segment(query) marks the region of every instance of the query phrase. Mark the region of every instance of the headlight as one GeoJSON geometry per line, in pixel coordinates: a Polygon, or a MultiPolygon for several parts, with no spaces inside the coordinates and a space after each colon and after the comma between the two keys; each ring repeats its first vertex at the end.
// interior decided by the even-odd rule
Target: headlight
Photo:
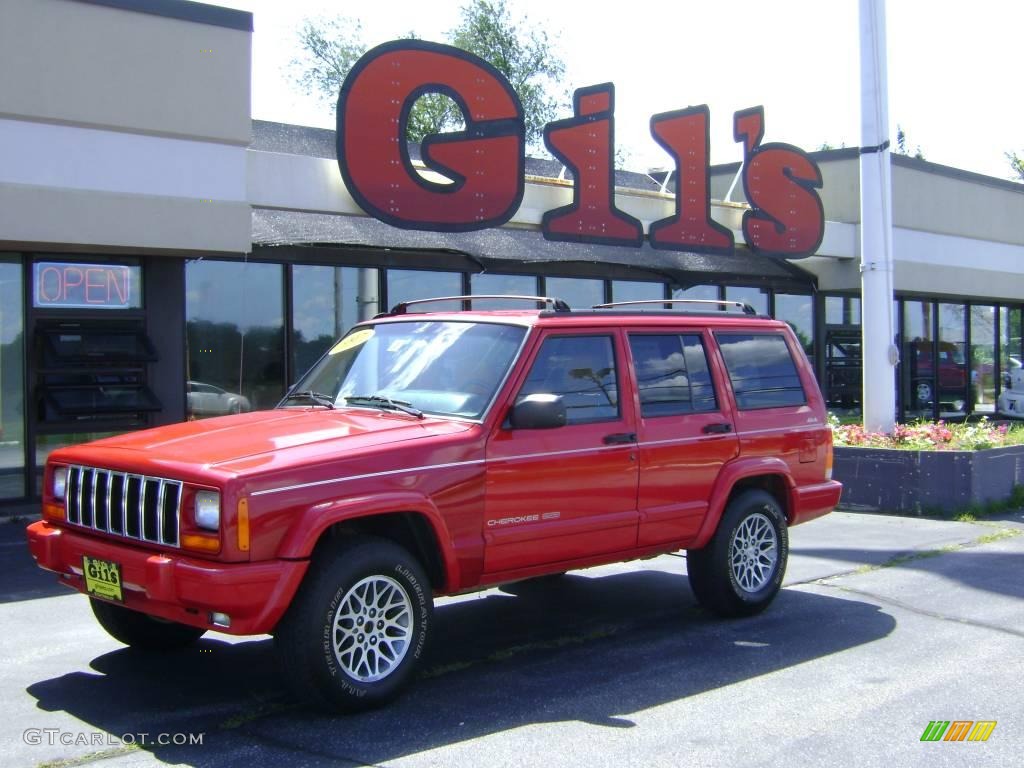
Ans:
{"type": "Polygon", "coordinates": [[[68,468],[63,466],[54,468],[52,479],[52,492],[55,499],[64,501],[66,492],[68,468]]]}
{"type": "Polygon", "coordinates": [[[220,515],[220,494],[216,491],[203,490],[197,492],[195,496],[195,522],[198,527],[215,531],[219,529],[220,515]]]}

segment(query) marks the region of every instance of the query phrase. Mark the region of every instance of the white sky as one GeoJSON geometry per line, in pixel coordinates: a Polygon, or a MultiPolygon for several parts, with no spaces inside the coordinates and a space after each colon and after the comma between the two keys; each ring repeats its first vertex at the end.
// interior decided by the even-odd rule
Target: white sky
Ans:
{"type": "MultiPolygon", "coordinates": [[[[742,151],[732,138],[732,112],[760,104],[765,105],[766,141],[784,141],[812,151],[826,141],[836,147],[860,145],[858,2],[854,0],[634,0],[618,4],[581,0],[507,0],[512,13],[544,27],[567,65],[566,89],[612,81],[616,87],[616,139],[629,152],[631,170],[668,165],[671,159],[650,139],[649,115],[706,102],[710,109],[712,162],[740,160],[742,151]]],[[[1010,176],[1004,152],[1024,150],[1024,100],[1015,87],[1022,72],[1019,35],[1024,6],[1019,0],[887,0],[890,137],[895,145],[896,124],[903,126],[911,153],[919,146],[929,161],[1003,178],[1010,176]]],[[[319,0],[206,0],[254,12],[253,77],[253,116],[258,119],[334,128],[330,107],[305,94],[288,78],[288,62],[298,54],[297,31],[304,17],[343,15],[360,20],[368,47],[397,38],[412,30],[425,39],[445,42],[445,32],[458,24],[460,0],[378,0],[362,3],[319,0]]]]}

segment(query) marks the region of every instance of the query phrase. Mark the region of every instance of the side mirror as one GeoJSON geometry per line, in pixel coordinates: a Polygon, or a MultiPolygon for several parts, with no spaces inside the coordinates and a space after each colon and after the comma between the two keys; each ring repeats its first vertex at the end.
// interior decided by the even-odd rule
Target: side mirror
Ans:
{"type": "Polygon", "coordinates": [[[525,397],[513,406],[509,415],[509,423],[513,429],[547,429],[565,426],[567,422],[567,415],[565,406],[560,396],[551,394],[532,394],[525,397]]]}

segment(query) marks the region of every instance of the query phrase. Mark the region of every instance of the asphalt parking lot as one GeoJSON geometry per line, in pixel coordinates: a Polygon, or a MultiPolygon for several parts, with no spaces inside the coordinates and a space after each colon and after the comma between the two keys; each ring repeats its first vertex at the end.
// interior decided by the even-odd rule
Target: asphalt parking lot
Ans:
{"type": "Polygon", "coordinates": [[[141,656],[118,645],[95,624],[85,598],[69,592],[33,565],[23,541],[22,525],[0,522],[0,624],[4,631],[0,693],[0,751],[3,766],[259,766],[751,766],[1005,766],[1018,764],[1024,741],[1024,514],[970,524],[839,512],[792,530],[787,586],[766,613],[752,619],[724,622],[699,610],[688,587],[683,556],[597,568],[438,602],[434,643],[418,683],[390,708],[357,716],[331,717],[294,708],[281,694],[269,639],[208,635],[192,650],[158,658],[141,656]],[[921,735],[931,720],[997,721],[986,742],[921,742],[921,735]]]}

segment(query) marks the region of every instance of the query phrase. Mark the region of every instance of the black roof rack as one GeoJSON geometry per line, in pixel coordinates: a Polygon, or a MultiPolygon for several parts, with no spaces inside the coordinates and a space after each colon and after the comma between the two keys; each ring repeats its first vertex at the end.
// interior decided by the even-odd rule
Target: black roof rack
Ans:
{"type": "Polygon", "coordinates": [[[681,299],[652,299],[650,300],[637,300],[606,303],[593,305],[592,309],[609,309],[623,307],[634,307],[640,305],[659,305],[663,309],[665,305],[684,304],[714,305],[723,310],[735,310],[747,315],[757,315],[756,309],[743,302],[727,300],[681,299]]]}
{"type": "Polygon", "coordinates": [[[451,296],[414,300],[398,303],[389,312],[377,316],[398,315],[406,314],[409,307],[413,305],[449,301],[461,301],[467,304],[474,300],[517,300],[533,302],[540,306],[549,305],[556,312],[571,312],[570,306],[564,301],[555,297],[547,297],[516,295],[463,295],[461,296],[451,296]]]}

